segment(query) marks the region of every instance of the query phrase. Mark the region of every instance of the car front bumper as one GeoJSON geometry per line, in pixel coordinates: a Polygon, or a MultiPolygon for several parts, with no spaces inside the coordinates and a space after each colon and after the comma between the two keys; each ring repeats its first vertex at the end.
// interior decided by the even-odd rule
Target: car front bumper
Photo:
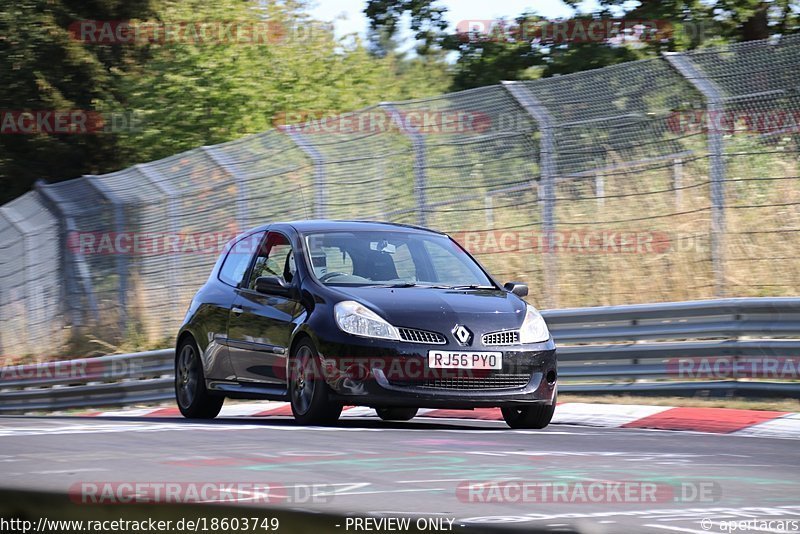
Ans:
{"type": "Polygon", "coordinates": [[[337,401],[347,404],[377,407],[386,406],[413,406],[417,407],[466,409],[480,407],[502,407],[532,404],[553,404],[557,385],[557,367],[556,348],[553,341],[531,345],[462,347],[376,340],[343,335],[342,339],[319,341],[320,355],[325,369],[324,376],[337,401]],[[498,352],[502,354],[503,369],[490,371],[462,371],[431,369],[428,365],[428,350],[438,350],[473,352],[498,352]]]}

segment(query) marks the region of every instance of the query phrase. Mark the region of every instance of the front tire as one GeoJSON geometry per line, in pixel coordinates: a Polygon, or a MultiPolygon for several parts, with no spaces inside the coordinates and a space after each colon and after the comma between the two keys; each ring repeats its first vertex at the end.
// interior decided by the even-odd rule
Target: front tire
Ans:
{"type": "Polygon", "coordinates": [[[384,407],[375,409],[378,416],[385,421],[408,421],[414,418],[417,414],[419,408],[411,407],[384,407]]]}
{"type": "Polygon", "coordinates": [[[224,402],[224,397],[211,395],[207,390],[203,370],[202,362],[196,345],[193,339],[187,337],[179,346],[177,352],[175,374],[175,387],[176,399],[180,412],[184,417],[192,419],[212,419],[218,415],[224,402]]]}
{"type": "Polygon", "coordinates": [[[328,394],[328,387],[321,372],[321,368],[317,352],[310,340],[302,340],[294,349],[290,363],[291,369],[289,387],[291,408],[295,420],[302,425],[327,425],[335,423],[338,419],[343,409],[343,405],[330,402],[328,394]]]}
{"type": "Polygon", "coordinates": [[[552,405],[533,405],[529,406],[501,408],[501,412],[504,419],[508,426],[513,429],[544,429],[550,424],[556,408],[556,397],[554,397],[552,405]]]}

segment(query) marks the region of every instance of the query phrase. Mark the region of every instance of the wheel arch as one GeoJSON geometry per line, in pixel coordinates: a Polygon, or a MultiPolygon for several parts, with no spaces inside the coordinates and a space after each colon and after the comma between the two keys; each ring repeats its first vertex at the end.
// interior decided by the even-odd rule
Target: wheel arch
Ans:
{"type": "Polygon", "coordinates": [[[175,350],[175,360],[177,361],[179,354],[179,349],[186,339],[191,339],[199,352],[199,348],[197,344],[197,341],[191,331],[187,330],[183,330],[178,336],[176,341],[175,350]]]}
{"type": "Polygon", "coordinates": [[[315,336],[313,336],[311,332],[305,329],[301,328],[296,332],[291,341],[288,352],[287,357],[291,358],[294,353],[296,347],[304,340],[309,340],[313,345],[316,351],[319,356],[319,351],[318,344],[316,341],[315,336]]]}

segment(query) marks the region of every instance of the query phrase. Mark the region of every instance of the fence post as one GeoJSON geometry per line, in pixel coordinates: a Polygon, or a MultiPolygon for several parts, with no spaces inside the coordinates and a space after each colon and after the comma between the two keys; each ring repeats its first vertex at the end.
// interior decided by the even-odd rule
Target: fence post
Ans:
{"type": "Polygon", "coordinates": [[[544,280],[546,288],[544,292],[546,308],[558,308],[558,267],[556,254],[554,249],[555,225],[555,182],[557,170],[555,159],[554,124],[548,111],[531,93],[521,82],[503,81],[503,85],[510,94],[538,125],[541,136],[540,153],[540,183],[541,214],[545,248],[543,260],[544,280]]]}
{"type": "Polygon", "coordinates": [[[76,251],[70,250],[70,235],[77,235],[78,229],[71,214],[67,213],[62,204],[63,200],[42,180],[38,180],[35,184],[35,188],[47,205],[57,214],[62,226],[62,257],[64,278],[67,295],[66,301],[72,315],[72,326],[77,327],[84,326],[80,309],[75,308],[73,300],[70,296],[79,293],[74,290],[73,280],[79,280],[86,298],[90,313],[95,322],[99,322],[99,317],[96,300],[88,267],[80,246],[76,247],[76,251]]]}
{"type": "Polygon", "coordinates": [[[683,204],[683,160],[677,157],[673,162],[673,186],[675,190],[675,201],[676,209],[681,209],[683,204]]]}
{"type": "Polygon", "coordinates": [[[290,125],[281,129],[285,133],[286,133],[311,160],[314,166],[314,183],[315,197],[314,216],[318,219],[325,219],[327,216],[327,206],[325,205],[326,185],[325,163],[324,158],[320,152],[295,128],[290,125]]]}
{"type": "MultiPolygon", "coordinates": [[[[169,230],[173,237],[178,235],[177,212],[177,208],[175,192],[169,184],[164,180],[160,179],[159,175],[149,167],[149,164],[140,164],[133,166],[143,176],[149,181],[167,197],[167,214],[169,230]]],[[[173,291],[177,284],[177,260],[175,252],[165,251],[168,256],[168,264],[169,266],[167,276],[168,292],[173,291]]],[[[173,310],[172,319],[179,320],[181,311],[178,307],[178,298],[170,298],[173,310]]]]}
{"type": "MultiPolygon", "coordinates": [[[[24,340],[27,353],[32,345],[32,340],[28,334],[28,327],[30,320],[28,307],[31,301],[31,289],[29,277],[32,271],[27,262],[28,258],[28,244],[25,232],[21,225],[3,211],[9,208],[5,206],[0,207],[0,218],[5,219],[10,227],[11,227],[18,233],[22,246],[22,250],[23,280],[22,285],[23,289],[22,296],[23,307],[25,316],[22,322],[22,327],[24,330],[19,337],[24,340]]],[[[0,350],[0,355],[5,353],[0,350]]],[[[0,345],[0,349],[2,349],[2,345],[0,345]]]]}
{"type": "Polygon", "coordinates": [[[485,201],[485,216],[487,229],[493,228],[494,224],[494,203],[493,196],[490,191],[486,196],[485,201]]]}
{"type": "Polygon", "coordinates": [[[595,173],[595,188],[598,206],[602,207],[605,203],[605,183],[604,176],[601,172],[595,173]]]}
{"type": "MultiPolygon", "coordinates": [[[[413,165],[414,179],[414,189],[416,201],[417,219],[417,224],[421,226],[427,226],[427,181],[425,143],[424,136],[416,129],[405,126],[400,128],[402,132],[405,131],[411,141],[414,152],[414,161],[413,165]]],[[[398,125],[406,125],[399,112],[392,103],[384,102],[378,105],[391,115],[391,121],[398,125]]]]}
{"type": "Polygon", "coordinates": [[[689,57],[678,53],[664,53],[664,57],[668,63],[702,94],[706,101],[706,116],[712,210],[711,215],[711,244],[712,266],[714,274],[714,293],[716,297],[724,297],[726,292],[725,281],[724,249],[725,227],[725,187],[726,173],[724,155],[723,135],[715,125],[715,121],[725,108],[723,93],[713,81],[706,76],[694,65],[689,57]]]}
{"type": "MultiPolygon", "coordinates": [[[[127,327],[127,285],[129,273],[128,270],[128,253],[124,254],[119,251],[115,251],[115,266],[117,273],[118,279],[119,307],[119,326],[121,339],[124,339],[127,327]]],[[[118,235],[126,232],[126,219],[123,205],[124,203],[117,195],[114,191],[98,180],[96,176],[90,175],[85,175],[84,178],[87,184],[94,189],[103,197],[113,205],[114,232],[118,235]]]]}
{"type": "Polygon", "coordinates": [[[212,162],[225,171],[228,175],[234,179],[237,185],[236,216],[239,231],[244,231],[249,226],[248,221],[247,198],[247,188],[245,180],[240,172],[235,169],[236,164],[229,159],[227,155],[220,152],[217,146],[205,146],[201,149],[210,158],[212,162]]]}

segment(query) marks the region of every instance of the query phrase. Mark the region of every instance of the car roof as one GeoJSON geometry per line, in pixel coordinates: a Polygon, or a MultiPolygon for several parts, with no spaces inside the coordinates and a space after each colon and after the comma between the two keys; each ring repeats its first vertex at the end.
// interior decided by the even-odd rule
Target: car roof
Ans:
{"type": "Polygon", "coordinates": [[[277,222],[261,226],[255,230],[264,230],[271,226],[276,227],[283,225],[291,226],[300,233],[308,233],[330,231],[396,231],[400,230],[408,232],[419,233],[428,233],[443,234],[440,232],[417,226],[405,224],[360,220],[302,220],[298,221],[277,222]]]}

